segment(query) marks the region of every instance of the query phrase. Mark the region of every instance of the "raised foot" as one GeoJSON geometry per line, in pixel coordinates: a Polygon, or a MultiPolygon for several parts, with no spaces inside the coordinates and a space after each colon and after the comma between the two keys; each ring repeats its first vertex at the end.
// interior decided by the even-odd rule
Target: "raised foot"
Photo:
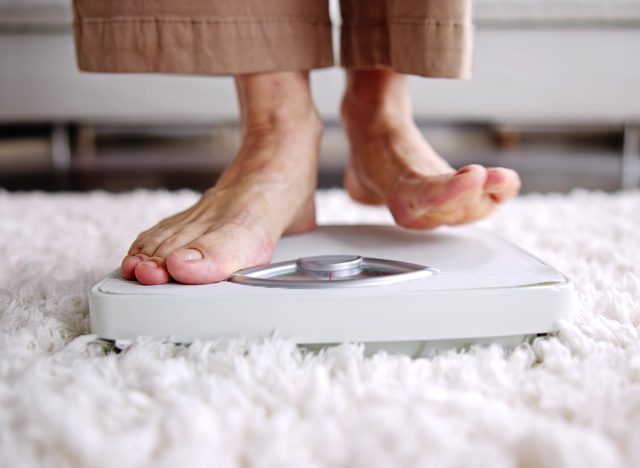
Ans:
{"type": "Polygon", "coordinates": [[[473,164],[456,171],[429,145],[416,125],[411,114],[410,98],[404,77],[390,70],[348,71],[348,87],[342,103],[342,118],[350,145],[350,162],[345,173],[344,186],[353,200],[367,204],[386,204],[400,226],[417,229],[429,229],[444,225],[455,225],[472,222],[487,216],[501,203],[517,194],[520,188],[520,179],[515,171],[499,167],[489,168],[473,164]]]}

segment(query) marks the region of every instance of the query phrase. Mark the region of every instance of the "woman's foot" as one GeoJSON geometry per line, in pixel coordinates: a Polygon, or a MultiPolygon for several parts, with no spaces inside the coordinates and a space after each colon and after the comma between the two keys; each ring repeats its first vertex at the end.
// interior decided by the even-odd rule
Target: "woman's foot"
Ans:
{"type": "Polygon", "coordinates": [[[479,165],[470,165],[456,171],[430,147],[413,121],[406,78],[388,69],[348,70],[348,86],[342,104],[342,116],[351,148],[351,160],[345,174],[345,188],[354,200],[369,204],[387,204],[398,225],[410,228],[425,229],[471,222],[487,216],[498,204],[516,195],[520,187],[519,177],[513,170],[501,168],[485,168],[479,165]]]}
{"type": "Polygon", "coordinates": [[[301,232],[315,228],[314,194],[319,141],[322,131],[321,121],[311,102],[307,74],[299,72],[280,73],[239,76],[236,81],[242,115],[243,143],[235,161],[224,173],[214,187],[207,191],[193,207],[164,220],[138,236],[122,263],[121,269],[124,277],[147,285],[164,284],[172,279],[184,284],[202,284],[222,281],[237,270],[269,262],[277,241],[284,232],[301,232]]]}

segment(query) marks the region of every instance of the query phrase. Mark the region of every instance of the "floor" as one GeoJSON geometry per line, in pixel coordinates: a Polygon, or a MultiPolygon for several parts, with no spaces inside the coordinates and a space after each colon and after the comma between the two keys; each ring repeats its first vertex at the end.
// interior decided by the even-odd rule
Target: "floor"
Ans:
{"type": "MultiPolygon", "coordinates": [[[[557,268],[574,282],[579,301],[574,318],[559,333],[510,350],[497,345],[445,352],[422,359],[380,353],[366,359],[359,344],[346,344],[313,354],[276,334],[260,341],[237,338],[202,341],[187,347],[160,340],[140,339],[121,352],[90,334],[87,294],[91,284],[115,268],[136,232],[196,201],[196,192],[139,191],[126,193],[0,193],[0,405],[0,466],[33,467],[257,467],[372,468],[395,467],[491,468],[544,467],[565,468],[640,467],[640,236],[640,190],[609,194],[577,191],[567,195],[526,195],[504,206],[482,224],[557,268]]],[[[318,193],[318,213],[321,223],[389,222],[387,210],[356,205],[340,191],[318,193]]],[[[299,303],[301,310],[314,311],[313,304],[299,303]]],[[[220,305],[212,301],[212,314],[220,305]]]]}

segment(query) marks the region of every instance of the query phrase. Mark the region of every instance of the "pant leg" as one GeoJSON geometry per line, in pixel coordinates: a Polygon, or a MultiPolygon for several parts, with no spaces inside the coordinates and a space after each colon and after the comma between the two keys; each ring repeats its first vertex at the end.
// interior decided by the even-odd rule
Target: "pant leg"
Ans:
{"type": "Polygon", "coordinates": [[[471,20],[471,0],[341,0],[342,24],[341,51],[341,63],[346,68],[363,68],[390,67],[400,73],[443,78],[467,78],[471,76],[473,44],[473,28],[471,20]]]}
{"type": "Polygon", "coordinates": [[[100,72],[148,72],[194,74],[234,74],[286,70],[305,70],[333,65],[331,30],[327,0],[74,0],[74,34],[78,66],[81,70],[100,72]]]}

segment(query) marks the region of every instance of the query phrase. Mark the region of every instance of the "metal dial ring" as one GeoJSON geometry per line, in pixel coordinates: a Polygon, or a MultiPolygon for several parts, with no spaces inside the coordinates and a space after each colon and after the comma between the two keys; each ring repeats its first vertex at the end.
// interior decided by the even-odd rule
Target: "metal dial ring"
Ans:
{"type": "Polygon", "coordinates": [[[351,277],[338,274],[333,276],[325,274],[321,277],[307,272],[299,267],[300,261],[286,261],[239,271],[230,277],[229,281],[240,284],[253,286],[307,289],[337,288],[383,285],[394,284],[415,279],[426,278],[438,273],[437,269],[411,263],[391,260],[371,258],[361,258],[361,272],[351,277]]]}

